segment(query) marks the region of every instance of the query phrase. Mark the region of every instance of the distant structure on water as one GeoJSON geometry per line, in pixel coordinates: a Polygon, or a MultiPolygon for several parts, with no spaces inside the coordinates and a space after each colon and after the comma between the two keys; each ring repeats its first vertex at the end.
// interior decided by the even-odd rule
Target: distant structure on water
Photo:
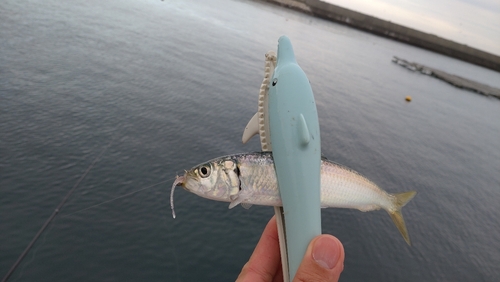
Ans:
{"type": "Polygon", "coordinates": [[[319,17],[339,23],[388,38],[422,48],[451,57],[459,59],[467,62],[500,72],[500,57],[490,53],[486,52],[433,35],[387,21],[351,10],[329,3],[318,0],[264,0],[273,3],[319,17]]]}

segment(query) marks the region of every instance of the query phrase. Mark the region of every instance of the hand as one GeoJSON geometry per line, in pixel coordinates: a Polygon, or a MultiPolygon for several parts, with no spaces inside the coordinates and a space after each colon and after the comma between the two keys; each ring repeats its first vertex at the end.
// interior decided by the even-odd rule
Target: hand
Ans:
{"type": "MultiPolygon", "coordinates": [[[[340,274],[343,270],[344,258],[344,250],[340,240],[330,235],[324,234],[316,237],[311,241],[307,249],[301,264],[298,269],[295,277],[293,281],[338,281],[340,274]]],[[[255,282],[283,281],[283,275],[282,271],[277,228],[275,217],[273,217],[267,225],[250,259],[244,266],[236,281],[239,282],[244,282],[248,281],[255,282]]]]}

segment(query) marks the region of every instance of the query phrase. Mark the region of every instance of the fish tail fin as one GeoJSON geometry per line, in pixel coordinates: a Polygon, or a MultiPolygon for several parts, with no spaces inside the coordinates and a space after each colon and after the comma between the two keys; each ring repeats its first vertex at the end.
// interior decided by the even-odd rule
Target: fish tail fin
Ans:
{"type": "Polygon", "coordinates": [[[411,246],[411,244],[409,236],[403,217],[401,213],[401,209],[416,195],[416,191],[411,191],[407,192],[394,194],[394,198],[395,210],[393,211],[388,211],[391,218],[401,234],[407,243],[407,244],[411,246]]]}

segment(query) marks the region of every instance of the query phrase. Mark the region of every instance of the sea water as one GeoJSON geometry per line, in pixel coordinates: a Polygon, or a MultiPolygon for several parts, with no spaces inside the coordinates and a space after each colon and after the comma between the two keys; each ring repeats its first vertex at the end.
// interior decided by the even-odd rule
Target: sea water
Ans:
{"type": "Polygon", "coordinates": [[[197,164],[222,155],[261,150],[257,138],[241,145],[242,130],[257,109],[257,94],[263,77],[264,53],[276,49],[279,36],[286,35],[291,39],[297,59],[311,82],[318,108],[323,155],[362,173],[388,192],[418,191],[417,196],[402,210],[413,245],[408,247],[384,210],[366,213],[354,210],[328,209],[322,211],[323,232],[337,236],[344,243],[346,259],[341,281],[494,281],[500,277],[500,149],[500,100],[452,87],[443,81],[409,71],[390,62],[394,55],[500,88],[499,73],[262,2],[227,0],[201,1],[188,0],[98,1],[0,1],[0,277],[5,274],[56,207],[100,153],[106,150],[16,271],[9,281],[233,281],[250,255],[273,211],[272,207],[228,208],[228,204],[203,199],[179,189],[175,196],[177,218],[172,220],[168,199],[174,177],[197,164]],[[99,204],[163,181],[167,182],[105,204],[99,204]],[[413,98],[411,104],[405,101],[406,95],[413,98]]]}

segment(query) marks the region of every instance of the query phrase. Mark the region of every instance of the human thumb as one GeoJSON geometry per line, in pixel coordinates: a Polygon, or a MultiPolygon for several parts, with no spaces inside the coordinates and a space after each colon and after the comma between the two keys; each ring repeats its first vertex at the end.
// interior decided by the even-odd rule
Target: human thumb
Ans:
{"type": "Polygon", "coordinates": [[[303,259],[299,267],[293,280],[294,282],[305,281],[316,281],[320,282],[325,281],[338,281],[339,278],[344,266],[344,249],[340,241],[331,235],[324,234],[316,237],[310,242],[303,259]]]}

